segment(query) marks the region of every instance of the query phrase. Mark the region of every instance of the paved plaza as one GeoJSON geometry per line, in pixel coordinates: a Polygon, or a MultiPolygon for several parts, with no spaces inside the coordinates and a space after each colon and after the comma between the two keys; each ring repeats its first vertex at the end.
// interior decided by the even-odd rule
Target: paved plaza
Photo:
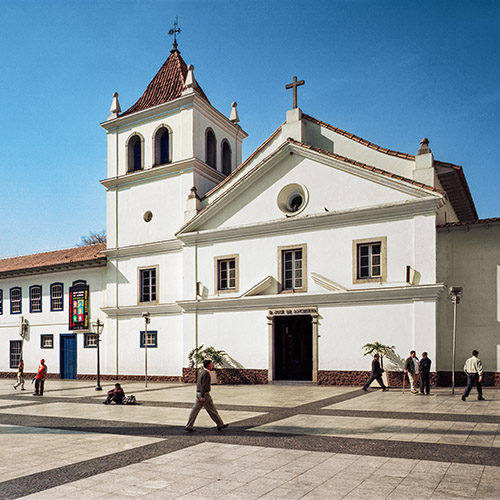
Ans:
{"type": "Polygon", "coordinates": [[[47,380],[44,397],[34,397],[29,382],[26,391],[13,390],[14,380],[2,379],[0,385],[0,499],[175,499],[179,500],[328,499],[372,500],[383,499],[500,499],[500,389],[485,388],[485,401],[478,401],[475,392],[463,403],[460,387],[452,397],[450,389],[435,389],[430,396],[413,395],[400,389],[363,391],[356,387],[331,387],[307,385],[213,386],[212,394],[223,420],[231,425],[220,433],[203,410],[196,421],[197,433],[185,434],[184,428],[195,394],[194,384],[158,383],[122,382],[126,393],[135,395],[138,401],[136,406],[108,406],[101,404],[112,383],[105,382],[102,393],[95,392],[93,382],[47,380]]]}

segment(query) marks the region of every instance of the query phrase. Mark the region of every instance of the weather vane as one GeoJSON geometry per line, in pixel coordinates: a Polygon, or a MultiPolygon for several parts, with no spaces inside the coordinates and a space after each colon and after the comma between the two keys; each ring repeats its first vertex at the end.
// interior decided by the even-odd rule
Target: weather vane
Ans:
{"type": "Polygon", "coordinates": [[[174,28],[169,30],[168,34],[171,36],[172,35],[174,35],[174,40],[173,44],[174,50],[177,50],[177,44],[176,35],[181,33],[181,29],[178,26],[178,16],[176,16],[176,18],[173,24],[174,26],[174,28]]]}

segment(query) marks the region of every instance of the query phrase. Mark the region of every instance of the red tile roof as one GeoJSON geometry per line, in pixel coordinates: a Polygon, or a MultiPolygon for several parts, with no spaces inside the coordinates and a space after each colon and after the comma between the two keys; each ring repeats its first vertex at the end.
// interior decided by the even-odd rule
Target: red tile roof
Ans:
{"type": "Polygon", "coordinates": [[[331,125],[327,123],[312,117],[306,114],[302,114],[303,118],[311,122],[322,126],[337,133],[337,134],[342,135],[352,140],[368,147],[377,151],[393,156],[404,159],[415,160],[415,155],[404,153],[398,151],[392,150],[379,146],[360,137],[338,128],[331,125]]]}
{"type": "MultiPolygon", "coordinates": [[[[173,49],[170,55],[150,83],[142,95],[134,105],[120,115],[121,116],[129,115],[136,112],[145,110],[173,100],[181,96],[185,86],[185,82],[188,71],[187,66],[180,54],[179,50],[173,49]]],[[[196,84],[195,89],[202,98],[210,104],[209,100],[200,87],[196,84]]]]}
{"type": "Polygon", "coordinates": [[[445,190],[457,216],[461,222],[470,222],[478,220],[478,216],[473,199],[468,186],[463,170],[461,166],[435,160],[434,165],[437,176],[444,190],[445,190]]]}
{"type": "Polygon", "coordinates": [[[106,247],[106,243],[72,248],[23,256],[4,259],[0,259],[0,275],[23,274],[39,273],[52,271],[69,267],[80,267],[86,265],[105,265],[106,261],[106,257],[102,252],[106,247]]]}
{"type": "Polygon", "coordinates": [[[382,169],[356,161],[346,157],[318,148],[317,147],[288,138],[287,141],[291,143],[336,159],[362,168],[384,176],[403,181],[405,182],[427,190],[444,194],[442,190],[427,185],[422,183],[382,169]]]}
{"type": "Polygon", "coordinates": [[[442,224],[437,226],[437,229],[444,229],[454,227],[462,227],[471,225],[492,224],[496,224],[500,223],[500,216],[495,218],[477,219],[477,220],[466,222],[453,222],[442,224]]]}

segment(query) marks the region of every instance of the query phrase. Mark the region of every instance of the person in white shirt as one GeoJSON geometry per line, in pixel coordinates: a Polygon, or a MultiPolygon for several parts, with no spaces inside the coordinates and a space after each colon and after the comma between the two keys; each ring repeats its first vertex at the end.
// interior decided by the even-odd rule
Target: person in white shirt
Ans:
{"type": "Polygon", "coordinates": [[[483,369],[481,361],[478,357],[478,353],[477,349],[472,351],[472,356],[465,361],[464,370],[467,376],[467,386],[462,396],[462,400],[466,402],[466,399],[469,395],[474,384],[476,384],[478,395],[478,400],[484,400],[482,392],[482,387],[481,385],[483,373],[483,369]]]}

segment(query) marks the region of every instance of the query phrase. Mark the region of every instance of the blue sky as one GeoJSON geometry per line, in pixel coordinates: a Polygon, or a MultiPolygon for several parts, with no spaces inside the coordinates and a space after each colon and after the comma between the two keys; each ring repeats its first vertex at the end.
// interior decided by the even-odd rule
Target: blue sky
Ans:
{"type": "Polygon", "coordinates": [[[105,0],[3,0],[1,13],[0,130],[0,258],[75,246],[83,235],[105,229],[105,189],[97,182],[106,176],[106,136],[99,124],[108,117],[113,91],[119,91],[122,110],[134,103],[167,57],[173,40],[167,34],[177,14],[180,26],[179,49],[186,62],[195,66],[195,76],[214,106],[228,116],[232,101],[237,101],[242,128],[250,135],[243,145],[245,158],[283,122],[292,102],[291,92],[283,88],[295,74],[307,84],[299,89],[299,106],[308,114],[387,148],[415,154],[422,137],[427,136],[436,159],[463,165],[480,218],[500,217],[500,140],[500,31],[498,27],[500,2],[478,0],[474,2],[334,0],[239,1],[105,0]]]}

